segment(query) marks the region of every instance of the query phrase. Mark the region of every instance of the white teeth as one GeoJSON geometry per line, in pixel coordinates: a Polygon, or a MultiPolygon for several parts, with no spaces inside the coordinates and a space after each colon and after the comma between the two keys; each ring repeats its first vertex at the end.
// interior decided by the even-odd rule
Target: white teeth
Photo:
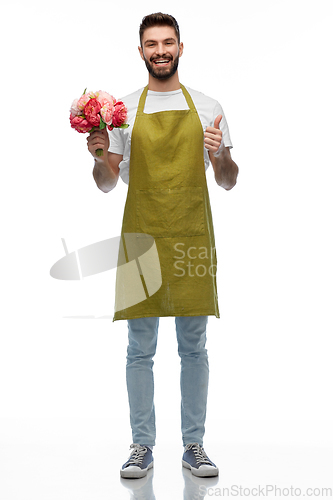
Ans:
{"type": "Polygon", "coordinates": [[[170,61],[168,60],[160,60],[158,61],[153,61],[157,64],[162,64],[167,63],[170,61]]]}

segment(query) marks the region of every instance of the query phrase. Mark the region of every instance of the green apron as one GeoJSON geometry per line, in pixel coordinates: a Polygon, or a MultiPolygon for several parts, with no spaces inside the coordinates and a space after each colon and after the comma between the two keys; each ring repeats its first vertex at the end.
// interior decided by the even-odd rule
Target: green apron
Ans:
{"type": "Polygon", "coordinates": [[[185,87],[181,85],[189,110],[171,110],[147,114],[143,113],[148,87],[143,90],[140,98],[131,138],[131,151],[128,193],[124,211],[116,281],[115,320],[145,317],[219,315],[216,281],[216,251],[211,210],[207,186],[203,153],[203,131],[201,122],[191,97],[185,87]]]}

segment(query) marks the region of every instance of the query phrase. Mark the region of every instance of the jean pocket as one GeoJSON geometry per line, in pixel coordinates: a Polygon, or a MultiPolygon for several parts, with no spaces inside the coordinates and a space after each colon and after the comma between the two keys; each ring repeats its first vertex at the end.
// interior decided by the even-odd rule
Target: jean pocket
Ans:
{"type": "Polygon", "coordinates": [[[158,189],[136,190],[136,205],[137,211],[136,216],[137,232],[141,231],[156,237],[172,237],[205,235],[204,214],[204,202],[203,191],[201,187],[182,187],[175,189],[158,189]]]}

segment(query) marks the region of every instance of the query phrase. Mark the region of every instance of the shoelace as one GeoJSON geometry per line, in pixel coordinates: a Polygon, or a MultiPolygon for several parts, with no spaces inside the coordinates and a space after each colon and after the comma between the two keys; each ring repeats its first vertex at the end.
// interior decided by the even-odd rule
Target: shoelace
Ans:
{"type": "Polygon", "coordinates": [[[195,455],[196,460],[198,463],[212,465],[212,462],[211,462],[203,448],[197,443],[193,443],[186,445],[185,450],[186,451],[192,449],[195,455]]]}
{"type": "Polygon", "coordinates": [[[143,460],[144,456],[147,451],[147,448],[142,446],[138,444],[131,444],[129,448],[133,448],[130,458],[128,461],[128,464],[135,464],[133,465],[141,464],[143,460]]]}

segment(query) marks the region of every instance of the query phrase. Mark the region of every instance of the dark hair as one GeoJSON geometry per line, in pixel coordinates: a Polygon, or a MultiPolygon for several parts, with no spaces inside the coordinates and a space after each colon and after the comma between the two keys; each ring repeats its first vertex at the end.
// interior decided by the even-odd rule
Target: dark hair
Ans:
{"type": "Polygon", "coordinates": [[[169,14],[165,14],[158,12],[145,16],[142,20],[139,31],[140,43],[142,48],[142,38],[144,31],[148,28],[158,26],[164,26],[168,25],[174,28],[178,39],[178,45],[180,42],[180,33],[179,26],[175,18],[169,14]]]}

